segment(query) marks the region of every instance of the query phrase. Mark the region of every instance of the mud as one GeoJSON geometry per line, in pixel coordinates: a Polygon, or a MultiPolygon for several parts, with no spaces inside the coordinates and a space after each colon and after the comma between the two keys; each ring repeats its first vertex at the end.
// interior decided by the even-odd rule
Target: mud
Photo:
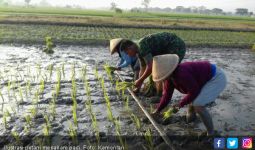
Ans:
{"type": "MultiPolygon", "coordinates": [[[[75,75],[77,90],[77,101],[78,105],[77,110],[78,125],[77,134],[84,141],[88,141],[88,137],[94,136],[95,134],[89,114],[85,108],[87,98],[81,74],[82,66],[87,65],[87,76],[91,89],[92,108],[96,116],[99,132],[103,142],[107,142],[111,135],[114,142],[119,143],[118,139],[114,138],[116,132],[114,124],[107,119],[106,105],[101,87],[94,74],[94,69],[98,66],[99,75],[105,79],[105,86],[109,95],[111,103],[111,107],[114,117],[120,119],[121,135],[128,136],[128,143],[137,148],[147,144],[142,135],[134,141],[130,137],[144,134],[146,129],[150,128],[155,139],[154,144],[159,145],[158,148],[164,147],[160,139],[158,134],[150,123],[146,121],[145,116],[130,96],[129,105],[130,110],[139,117],[142,125],[141,129],[137,129],[128,112],[125,108],[125,101],[117,93],[114,87],[110,82],[102,66],[106,62],[115,66],[118,60],[118,56],[110,56],[107,47],[63,46],[56,46],[54,54],[48,55],[42,52],[41,46],[16,46],[0,45],[0,75],[1,85],[0,89],[3,99],[0,96],[1,111],[0,118],[0,135],[4,137],[9,135],[13,132],[17,132],[23,142],[30,143],[26,142],[27,136],[36,137],[43,136],[43,129],[45,122],[44,115],[48,115],[50,119],[51,129],[51,136],[61,136],[63,141],[53,138],[54,143],[66,144],[70,143],[69,132],[70,122],[73,122],[72,111],[72,102],[71,95],[72,85],[71,78],[73,65],[75,65],[75,75]],[[62,68],[64,63],[64,72],[61,77],[61,88],[60,93],[56,101],[56,113],[53,118],[51,114],[50,104],[57,80],[57,70],[62,68]],[[32,119],[32,124],[29,134],[25,131],[26,121],[24,117],[29,114],[34,107],[38,111],[32,119]],[[36,91],[40,88],[41,79],[45,80],[45,87],[39,98],[38,103],[34,104],[36,91]],[[26,85],[28,81],[31,83],[31,91],[26,92],[26,85]],[[11,113],[7,117],[7,128],[3,119],[7,112],[11,113]],[[53,64],[52,76],[50,76],[49,66],[53,64]]],[[[187,54],[184,61],[203,60],[209,60],[223,69],[227,75],[228,83],[226,88],[216,101],[214,105],[208,108],[213,118],[215,128],[223,136],[246,136],[255,134],[254,102],[255,92],[255,65],[254,67],[255,56],[251,51],[243,49],[197,48],[193,48],[188,50],[187,54]]],[[[193,147],[196,149],[203,148],[206,144],[202,143],[198,136],[205,129],[199,118],[194,122],[187,124],[182,116],[185,115],[186,107],[166,121],[161,124],[175,145],[181,149],[185,149],[193,147]]],[[[131,79],[130,68],[121,72],[122,76],[127,79],[131,79]]],[[[176,91],[175,92],[172,102],[177,102],[183,96],[176,91]]],[[[144,105],[149,109],[150,104],[148,98],[140,97],[144,101],[144,105]]],[[[9,143],[16,140],[12,138],[9,143]]],[[[212,148],[209,141],[208,147],[212,148]]]]}

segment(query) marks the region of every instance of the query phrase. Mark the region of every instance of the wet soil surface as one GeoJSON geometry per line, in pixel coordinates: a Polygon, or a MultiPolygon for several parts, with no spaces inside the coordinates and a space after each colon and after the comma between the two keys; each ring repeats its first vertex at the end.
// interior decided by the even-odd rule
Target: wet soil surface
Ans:
{"type": "MultiPolygon", "coordinates": [[[[120,134],[126,137],[129,148],[148,149],[149,142],[144,137],[145,132],[150,129],[153,136],[154,147],[160,149],[164,149],[166,145],[162,141],[156,131],[146,118],[134,100],[130,96],[128,103],[124,97],[116,91],[114,83],[112,84],[102,66],[107,62],[111,65],[115,65],[118,60],[118,56],[110,56],[108,48],[104,47],[64,46],[56,46],[54,54],[50,55],[43,53],[41,46],[13,46],[1,45],[0,48],[0,89],[1,118],[0,135],[5,138],[0,140],[3,145],[17,143],[20,141],[25,145],[39,144],[38,143],[27,140],[46,135],[45,130],[47,123],[46,118],[48,118],[50,126],[50,136],[53,144],[70,145],[76,141],[70,137],[74,128],[79,139],[79,143],[92,143],[96,141],[95,135],[99,132],[101,143],[108,143],[109,141],[120,144],[119,134],[116,129],[117,124],[108,119],[107,107],[100,81],[96,77],[95,69],[97,68],[99,76],[105,80],[105,88],[109,96],[111,108],[113,116],[120,126],[120,134]],[[83,78],[83,70],[86,65],[86,76],[90,89],[92,111],[97,121],[97,128],[93,127],[92,117],[86,108],[88,99],[88,95],[83,78]],[[76,110],[77,114],[78,126],[74,124],[72,94],[73,84],[72,79],[74,79],[77,91],[76,96],[77,106],[76,110]],[[59,74],[61,74],[60,87],[60,91],[55,101],[52,100],[59,80],[59,74]],[[137,127],[137,122],[132,117],[132,113],[140,119],[141,127],[137,127]]],[[[215,129],[219,132],[221,136],[246,136],[255,134],[254,102],[255,92],[255,56],[251,51],[243,49],[220,49],[202,48],[200,49],[189,49],[184,61],[203,60],[209,60],[223,69],[226,74],[228,81],[227,87],[214,104],[208,108],[213,118],[215,129]]],[[[179,149],[195,149],[212,148],[212,141],[198,136],[206,129],[198,118],[195,122],[187,124],[184,117],[187,108],[184,108],[165,122],[159,122],[175,145],[179,149]]],[[[154,105],[150,103],[154,98],[158,101],[159,97],[149,98],[139,96],[144,103],[144,105],[150,112],[150,107],[154,105]]],[[[120,73],[126,79],[132,79],[132,75],[130,69],[126,69],[120,73]]],[[[183,95],[175,91],[172,102],[177,102],[183,95]]],[[[129,95],[126,91],[125,96],[129,95]]]]}

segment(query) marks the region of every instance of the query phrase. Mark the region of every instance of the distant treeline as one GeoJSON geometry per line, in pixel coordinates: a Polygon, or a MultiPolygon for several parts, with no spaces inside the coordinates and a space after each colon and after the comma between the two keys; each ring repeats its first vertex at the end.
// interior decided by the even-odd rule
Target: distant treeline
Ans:
{"type": "Polygon", "coordinates": [[[204,6],[196,7],[188,7],[178,6],[175,8],[170,8],[168,7],[164,8],[154,7],[144,8],[136,7],[131,9],[130,11],[135,12],[151,11],[158,12],[169,12],[186,13],[190,13],[207,14],[225,15],[235,15],[248,16],[252,16],[254,15],[253,12],[249,12],[249,10],[245,8],[237,8],[235,12],[226,12],[222,9],[218,8],[208,9],[204,6]]]}

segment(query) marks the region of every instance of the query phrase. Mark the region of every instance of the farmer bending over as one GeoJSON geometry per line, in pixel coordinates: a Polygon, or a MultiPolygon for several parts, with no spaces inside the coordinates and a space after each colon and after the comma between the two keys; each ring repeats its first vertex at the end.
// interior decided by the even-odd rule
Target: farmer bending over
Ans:
{"type": "Polygon", "coordinates": [[[111,69],[116,70],[121,70],[121,69],[126,67],[130,65],[134,73],[134,80],[138,79],[139,71],[139,64],[138,60],[136,56],[132,57],[128,56],[122,49],[122,47],[129,43],[131,41],[120,38],[117,38],[119,39],[114,39],[110,40],[110,49],[111,55],[115,53],[116,52],[118,52],[120,58],[120,62],[118,63],[117,67],[114,67],[111,69]]]}
{"type": "Polygon", "coordinates": [[[179,103],[174,105],[174,108],[178,110],[179,109],[188,104],[194,105],[194,112],[188,112],[194,115],[187,114],[188,116],[192,116],[197,115],[194,113],[198,113],[207,130],[207,135],[213,135],[215,131],[214,130],[212,119],[205,107],[205,105],[212,102],[216,100],[217,96],[223,91],[226,85],[226,78],[224,72],[214,64],[210,64],[208,61],[188,62],[178,64],[179,60],[178,56],[174,54],[169,54],[165,55],[161,55],[153,57],[153,66],[152,71],[153,81],[158,82],[163,82],[163,91],[162,96],[155,112],[152,114],[154,117],[158,115],[163,108],[167,106],[172,97],[175,88],[176,89],[186,95],[179,103]]]}
{"type": "MultiPolygon", "coordinates": [[[[131,57],[135,57],[136,55],[139,59],[140,65],[139,79],[135,81],[136,90],[135,88],[134,92],[138,92],[138,91],[146,78],[150,76],[152,71],[152,60],[154,56],[166,54],[176,54],[180,57],[179,62],[181,62],[185,55],[186,49],[184,41],[173,33],[164,32],[148,35],[139,40],[139,42],[137,43],[130,41],[126,44],[122,46],[122,50],[123,50],[131,57]]],[[[149,92],[154,88],[155,90],[155,87],[153,83],[152,83],[151,83],[148,91],[146,92],[153,94],[153,93],[149,92]]],[[[152,82],[152,77],[151,79],[150,77],[151,81],[152,82]]]]}

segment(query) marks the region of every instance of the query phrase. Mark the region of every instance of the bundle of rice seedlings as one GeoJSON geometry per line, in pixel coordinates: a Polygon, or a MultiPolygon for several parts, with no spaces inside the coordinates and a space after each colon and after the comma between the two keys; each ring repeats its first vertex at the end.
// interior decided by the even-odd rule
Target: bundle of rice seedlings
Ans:
{"type": "Polygon", "coordinates": [[[171,106],[168,110],[163,113],[163,119],[164,121],[171,117],[174,112],[174,110],[171,106]]]}
{"type": "Polygon", "coordinates": [[[131,87],[132,89],[134,86],[134,82],[128,82],[122,81],[124,82],[118,82],[116,85],[116,90],[118,91],[122,90],[126,90],[126,89],[131,87]]]}

